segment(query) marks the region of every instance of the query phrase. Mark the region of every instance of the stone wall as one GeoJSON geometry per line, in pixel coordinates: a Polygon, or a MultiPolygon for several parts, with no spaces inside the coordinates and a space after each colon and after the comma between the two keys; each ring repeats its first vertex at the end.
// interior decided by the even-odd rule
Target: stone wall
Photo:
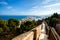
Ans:
{"type": "Polygon", "coordinates": [[[33,31],[29,31],[29,32],[24,33],[12,39],[13,40],[33,40],[34,34],[34,32],[33,31]]]}
{"type": "Polygon", "coordinates": [[[39,38],[41,31],[41,25],[40,25],[35,28],[29,31],[18,36],[12,39],[13,40],[39,40],[39,38]]]}
{"type": "Polygon", "coordinates": [[[39,38],[41,31],[41,26],[43,25],[40,25],[35,28],[31,30],[34,32],[34,40],[39,40],[39,38]]]}

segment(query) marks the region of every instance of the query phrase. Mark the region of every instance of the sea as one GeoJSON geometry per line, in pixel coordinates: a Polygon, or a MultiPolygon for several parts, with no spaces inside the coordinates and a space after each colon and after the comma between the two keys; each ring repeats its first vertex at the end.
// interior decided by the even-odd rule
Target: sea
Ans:
{"type": "Polygon", "coordinates": [[[38,16],[32,15],[34,16],[30,15],[0,15],[0,19],[6,20],[10,20],[8,19],[12,18],[20,20],[28,18],[31,18],[35,20],[41,20],[48,17],[48,14],[47,16],[45,15],[38,16]]]}

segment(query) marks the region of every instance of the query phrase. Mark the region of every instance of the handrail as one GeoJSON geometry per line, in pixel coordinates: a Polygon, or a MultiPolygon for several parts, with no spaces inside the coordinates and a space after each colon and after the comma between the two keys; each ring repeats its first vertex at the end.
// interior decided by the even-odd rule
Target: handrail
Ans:
{"type": "Polygon", "coordinates": [[[52,28],[48,26],[46,22],[44,22],[46,26],[46,28],[49,32],[50,30],[54,37],[54,40],[60,40],[60,38],[56,31],[52,26],[52,28]]]}
{"type": "Polygon", "coordinates": [[[56,37],[54,32],[52,28],[51,31],[53,34],[55,40],[57,40],[57,37],[56,37]]]}
{"type": "Polygon", "coordinates": [[[52,32],[55,39],[56,40],[60,40],[59,37],[59,36],[53,27],[52,29],[51,27],[51,32],[52,32]]]}

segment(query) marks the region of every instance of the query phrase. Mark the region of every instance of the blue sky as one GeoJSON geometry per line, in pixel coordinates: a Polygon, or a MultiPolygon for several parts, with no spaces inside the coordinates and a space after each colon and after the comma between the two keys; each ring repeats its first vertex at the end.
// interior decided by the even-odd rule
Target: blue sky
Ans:
{"type": "Polygon", "coordinates": [[[52,13],[56,12],[60,13],[60,0],[0,0],[0,15],[45,15],[54,14],[52,13]]]}

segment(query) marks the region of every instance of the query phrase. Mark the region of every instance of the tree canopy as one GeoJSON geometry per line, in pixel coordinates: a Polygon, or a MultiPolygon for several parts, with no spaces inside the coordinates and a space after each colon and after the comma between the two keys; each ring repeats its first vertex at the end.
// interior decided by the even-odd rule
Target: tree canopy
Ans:
{"type": "Polygon", "coordinates": [[[54,13],[53,15],[45,19],[48,25],[52,27],[55,27],[59,20],[59,16],[58,13],[54,13]]]}

